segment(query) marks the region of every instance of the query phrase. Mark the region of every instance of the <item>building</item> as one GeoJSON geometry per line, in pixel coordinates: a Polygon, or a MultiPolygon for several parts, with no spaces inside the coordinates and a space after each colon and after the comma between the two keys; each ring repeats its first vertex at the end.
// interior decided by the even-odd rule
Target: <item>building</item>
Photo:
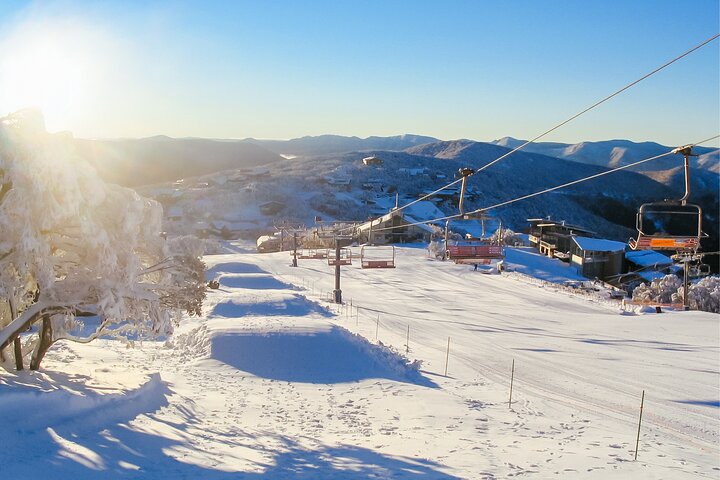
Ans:
{"type": "Polygon", "coordinates": [[[597,278],[602,280],[616,276],[623,271],[624,254],[627,244],[623,242],[579,236],[573,236],[570,250],[571,262],[577,269],[578,273],[588,278],[597,278]]]}
{"type": "Polygon", "coordinates": [[[376,156],[370,156],[362,159],[363,164],[367,166],[378,166],[383,165],[384,161],[380,158],[376,156]]]}
{"type": "Polygon", "coordinates": [[[387,244],[416,242],[420,241],[429,242],[433,231],[430,226],[423,224],[414,224],[418,221],[410,217],[406,216],[402,210],[394,210],[379,218],[373,219],[357,227],[358,239],[360,243],[370,243],[378,245],[387,244]]]}
{"type": "Polygon", "coordinates": [[[569,224],[564,221],[557,222],[551,220],[549,217],[545,219],[540,218],[532,219],[527,219],[530,223],[529,234],[529,240],[532,246],[538,248],[539,252],[550,257],[555,257],[566,261],[570,261],[570,252],[573,247],[573,238],[578,235],[585,237],[593,237],[595,233],[585,228],[569,224]]]}
{"type": "Polygon", "coordinates": [[[651,282],[653,280],[661,278],[668,274],[676,274],[680,272],[682,268],[674,263],[672,259],[658,252],[650,250],[625,251],[626,268],[626,272],[618,278],[617,283],[630,286],[632,288],[641,283],[651,282]]]}
{"type": "Polygon", "coordinates": [[[429,172],[427,168],[401,168],[397,170],[399,173],[403,173],[412,176],[425,175],[429,172]]]}

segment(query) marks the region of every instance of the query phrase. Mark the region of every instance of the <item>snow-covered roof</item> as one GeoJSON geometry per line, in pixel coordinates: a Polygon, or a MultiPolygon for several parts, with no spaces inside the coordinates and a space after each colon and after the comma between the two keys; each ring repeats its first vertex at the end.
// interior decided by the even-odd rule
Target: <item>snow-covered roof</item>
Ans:
{"type": "MultiPolygon", "coordinates": [[[[412,226],[427,232],[432,233],[433,229],[427,224],[421,223],[419,223],[412,226]]],[[[406,215],[405,220],[410,223],[415,223],[419,221],[407,215],[406,215]]]]}
{"type": "Polygon", "coordinates": [[[610,252],[621,251],[625,249],[626,245],[625,243],[621,242],[603,239],[576,236],[572,238],[576,244],[582,249],[586,251],[603,251],[610,252]]]}
{"type": "Polygon", "coordinates": [[[625,257],[627,260],[644,267],[656,265],[661,266],[667,266],[673,263],[670,258],[658,252],[651,250],[639,250],[637,251],[629,251],[625,253],[625,257]]]}

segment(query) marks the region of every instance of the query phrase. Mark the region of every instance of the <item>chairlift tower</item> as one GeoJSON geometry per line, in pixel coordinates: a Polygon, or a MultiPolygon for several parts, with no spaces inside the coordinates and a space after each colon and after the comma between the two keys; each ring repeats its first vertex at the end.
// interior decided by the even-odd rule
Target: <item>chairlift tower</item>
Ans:
{"type": "Polygon", "coordinates": [[[349,245],[352,241],[352,236],[342,235],[335,235],[334,241],[335,249],[335,256],[333,260],[329,258],[328,263],[335,266],[335,287],[333,291],[333,299],[335,304],[342,304],[342,292],[340,284],[341,265],[348,265],[351,261],[351,257],[342,258],[341,253],[343,245],[349,245]]]}

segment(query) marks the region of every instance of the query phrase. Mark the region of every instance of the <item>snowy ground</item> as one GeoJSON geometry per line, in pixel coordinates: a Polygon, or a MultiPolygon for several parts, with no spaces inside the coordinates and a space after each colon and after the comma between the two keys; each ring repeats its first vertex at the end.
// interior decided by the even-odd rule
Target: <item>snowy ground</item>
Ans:
{"type": "Polygon", "coordinates": [[[299,268],[290,268],[288,254],[231,254],[206,257],[211,276],[220,280],[221,288],[210,293],[203,318],[185,321],[170,343],[146,343],[142,348],[128,349],[114,341],[98,341],[89,345],[59,344],[49,352],[43,373],[0,374],[0,406],[9,418],[4,418],[0,468],[6,478],[249,478],[507,478],[513,476],[583,478],[718,478],[720,474],[720,329],[717,315],[689,312],[636,315],[625,313],[601,292],[573,292],[550,283],[576,278],[571,268],[521,249],[508,252],[509,274],[485,275],[463,266],[428,260],[420,248],[399,248],[396,269],[363,270],[356,265],[342,268],[343,299],[354,306],[338,309],[324,301],[333,286],[332,268],[318,260],[301,260],[299,268]],[[641,393],[646,393],[638,461],[633,461],[641,393]],[[516,362],[512,405],[508,405],[511,363],[516,362]]]}

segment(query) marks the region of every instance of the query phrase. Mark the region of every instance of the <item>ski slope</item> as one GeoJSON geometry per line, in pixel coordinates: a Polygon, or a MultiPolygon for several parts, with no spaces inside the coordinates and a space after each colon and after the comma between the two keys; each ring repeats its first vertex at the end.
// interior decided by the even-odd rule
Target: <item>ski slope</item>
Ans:
{"type": "Polygon", "coordinates": [[[719,316],[700,312],[631,313],[598,292],[574,292],[558,285],[577,276],[570,267],[523,249],[508,251],[508,272],[490,276],[453,263],[428,260],[422,248],[397,248],[396,269],[362,269],[357,265],[342,267],[343,308],[325,302],[334,285],[333,268],[320,260],[300,260],[299,267],[291,267],[288,252],[272,254],[234,253],[206,257],[209,277],[219,279],[221,288],[210,292],[202,318],[186,320],[168,342],[147,342],[141,348],[129,349],[115,341],[103,340],[87,345],[60,344],[49,352],[43,373],[0,374],[0,406],[16,413],[5,422],[7,446],[0,450],[0,465],[9,478],[32,478],[51,470],[54,478],[360,478],[487,479],[520,476],[535,478],[717,478],[720,473],[720,400],[718,396],[720,340],[719,316]],[[646,395],[637,462],[633,461],[641,392],[646,395]],[[512,361],[515,366],[512,404],[508,404],[512,361]]]}

